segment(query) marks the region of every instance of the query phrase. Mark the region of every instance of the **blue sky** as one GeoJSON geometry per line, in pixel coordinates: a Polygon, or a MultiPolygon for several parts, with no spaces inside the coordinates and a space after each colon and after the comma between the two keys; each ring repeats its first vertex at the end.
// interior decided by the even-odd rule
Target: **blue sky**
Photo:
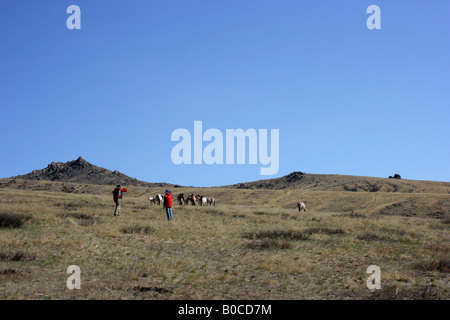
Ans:
{"type": "Polygon", "coordinates": [[[7,0],[0,4],[0,124],[3,132],[0,177],[9,177],[45,167],[52,161],[69,161],[81,156],[91,163],[149,182],[169,182],[183,185],[212,186],[279,177],[294,171],[322,174],[339,174],[384,177],[398,173],[407,179],[450,181],[449,159],[450,85],[450,28],[448,21],[450,2],[444,0],[424,1],[323,1],[189,0],[155,1],[57,0],[39,1],[7,0]],[[171,159],[171,150],[177,143],[170,140],[174,129],[185,128],[192,133],[195,120],[202,121],[204,130],[214,127],[225,133],[226,129],[279,129],[279,172],[272,176],[260,176],[261,164],[227,165],[175,165],[171,159]],[[381,8],[381,30],[370,30],[366,27],[367,7],[374,4],[381,8]],[[68,30],[66,8],[73,3],[81,8],[81,30],[68,30]]]}

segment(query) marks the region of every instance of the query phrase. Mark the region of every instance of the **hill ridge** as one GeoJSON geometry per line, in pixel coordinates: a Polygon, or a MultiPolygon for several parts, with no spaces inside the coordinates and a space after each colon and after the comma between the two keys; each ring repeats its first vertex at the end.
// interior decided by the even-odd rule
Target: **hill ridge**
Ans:
{"type": "MultiPolygon", "coordinates": [[[[264,179],[255,181],[243,182],[230,185],[216,186],[215,188],[250,189],[275,190],[292,190],[370,192],[379,192],[421,193],[434,192],[450,194],[450,182],[426,181],[372,177],[330,174],[313,174],[300,171],[294,171],[286,175],[278,178],[264,179]]],[[[27,174],[15,176],[9,179],[35,180],[100,185],[124,185],[142,187],[168,187],[172,188],[189,187],[165,182],[153,183],[139,180],[124,174],[116,170],[112,171],[92,164],[80,156],[74,160],[65,162],[52,162],[45,168],[33,171],[27,174]]]]}
{"type": "Polygon", "coordinates": [[[295,171],[279,178],[265,179],[255,181],[245,182],[224,186],[226,188],[249,189],[282,190],[300,190],[333,191],[366,192],[389,192],[412,193],[418,193],[435,192],[438,190],[445,193],[450,193],[450,182],[412,180],[375,177],[346,175],[328,174],[312,174],[299,171],[295,171]]]}
{"type": "Polygon", "coordinates": [[[56,181],[61,182],[71,182],[101,185],[115,185],[120,184],[132,186],[153,187],[158,186],[173,186],[172,184],[166,183],[153,183],[142,181],[124,174],[116,170],[112,171],[92,164],[80,156],[75,160],[65,162],[52,162],[45,168],[38,170],[34,170],[30,173],[13,177],[11,178],[30,180],[56,181]]]}

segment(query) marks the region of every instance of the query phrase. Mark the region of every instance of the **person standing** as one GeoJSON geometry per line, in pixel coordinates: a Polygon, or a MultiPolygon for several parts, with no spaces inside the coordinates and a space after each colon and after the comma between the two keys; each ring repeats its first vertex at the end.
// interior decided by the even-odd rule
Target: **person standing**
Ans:
{"type": "Polygon", "coordinates": [[[120,185],[117,185],[115,189],[113,191],[113,198],[116,205],[115,207],[114,216],[120,216],[121,201],[122,201],[123,196],[123,192],[127,192],[127,189],[123,188],[122,189],[120,185]]]}
{"type": "Polygon", "coordinates": [[[170,190],[166,190],[166,193],[164,199],[164,207],[166,212],[167,218],[169,221],[173,219],[172,208],[172,193],[171,195],[170,190]]]}

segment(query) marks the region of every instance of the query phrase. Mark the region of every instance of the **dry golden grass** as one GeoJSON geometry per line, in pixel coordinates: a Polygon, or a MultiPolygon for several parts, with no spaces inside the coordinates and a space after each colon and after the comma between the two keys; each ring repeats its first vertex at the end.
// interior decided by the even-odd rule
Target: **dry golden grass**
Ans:
{"type": "Polygon", "coordinates": [[[355,192],[307,190],[243,190],[219,188],[179,188],[172,190],[174,194],[191,192],[216,197],[216,207],[180,206],[174,201],[174,220],[168,222],[161,206],[149,205],[148,196],[165,191],[160,189],[129,187],[123,203],[122,216],[115,218],[110,186],[84,186],[89,192],[75,194],[60,191],[62,185],[53,182],[50,189],[36,182],[34,190],[6,187],[0,189],[0,212],[30,217],[22,226],[0,228],[0,299],[315,299],[450,299],[448,282],[450,241],[447,206],[450,196],[445,192],[429,193],[355,192]],[[373,292],[366,288],[367,267],[374,264],[381,268],[381,290],[373,292]],[[68,265],[78,265],[81,269],[81,290],[69,290],[66,286],[68,265]],[[308,211],[299,213],[295,203],[300,200],[306,200],[308,211]]]}

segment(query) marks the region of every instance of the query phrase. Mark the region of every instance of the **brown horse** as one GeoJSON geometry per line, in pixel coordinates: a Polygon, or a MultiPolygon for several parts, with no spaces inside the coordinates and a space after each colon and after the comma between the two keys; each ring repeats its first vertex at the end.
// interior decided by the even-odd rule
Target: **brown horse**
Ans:
{"type": "Polygon", "coordinates": [[[195,206],[196,200],[196,196],[193,194],[192,194],[188,196],[187,201],[190,202],[191,202],[191,204],[195,206]]]}
{"type": "Polygon", "coordinates": [[[182,193],[178,195],[177,198],[180,205],[182,205],[186,203],[186,201],[184,193],[182,193]]]}

